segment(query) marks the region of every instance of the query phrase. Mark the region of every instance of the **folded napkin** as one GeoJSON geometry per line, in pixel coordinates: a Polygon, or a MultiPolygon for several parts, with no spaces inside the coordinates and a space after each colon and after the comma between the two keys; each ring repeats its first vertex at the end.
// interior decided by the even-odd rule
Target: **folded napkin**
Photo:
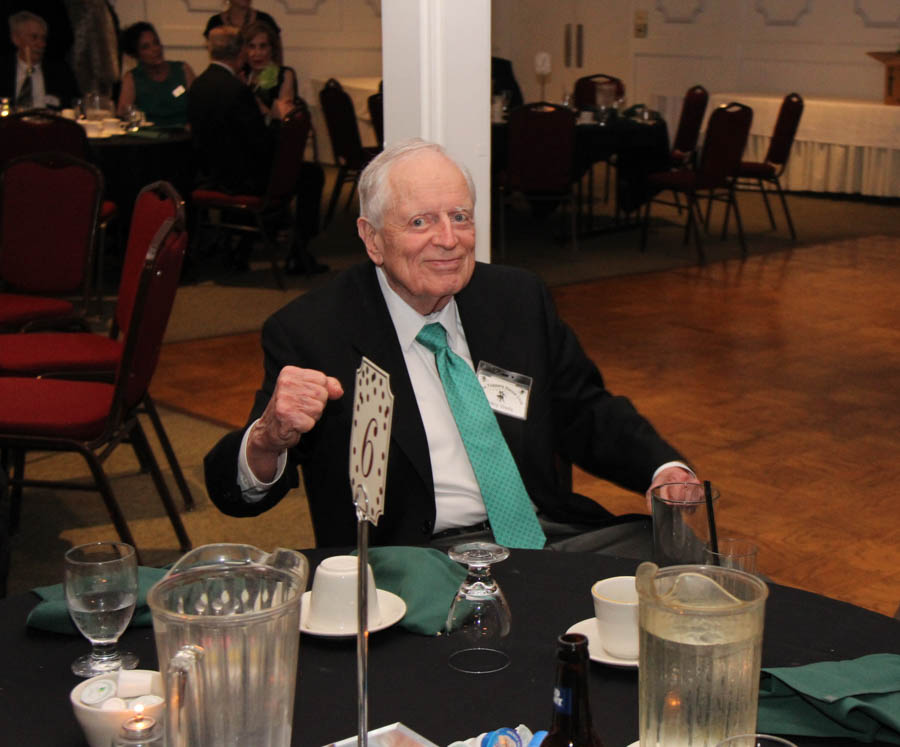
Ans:
{"type": "MultiPolygon", "coordinates": [[[[29,627],[58,633],[80,634],[68,614],[63,584],[52,585],[32,589],[43,600],[29,613],[26,623],[29,627]]],[[[167,570],[140,566],[138,570],[138,580],[139,590],[136,608],[130,626],[151,626],[150,610],[146,602],[147,591],[164,576],[167,570]]]]}
{"type": "Polygon", "coordinates": [[[900,654],[874,654],[851,660],[817,663],[799,667],[763,668],[762,673],[758,718],[758,731],[767,733],[847,738],[862,742],[880,741],[900,745],[900,654]]]}
{"type": "Polygon", "coordinates": [[[443,553],[433,548],[396,546],[369,548],[368,555],[377,588],[399,595],[407,605],[406,615],[399,624],[409,631],[432,636],[444,628],[449,609],[457,590],[466,575],[466,570],[443,553]]]}

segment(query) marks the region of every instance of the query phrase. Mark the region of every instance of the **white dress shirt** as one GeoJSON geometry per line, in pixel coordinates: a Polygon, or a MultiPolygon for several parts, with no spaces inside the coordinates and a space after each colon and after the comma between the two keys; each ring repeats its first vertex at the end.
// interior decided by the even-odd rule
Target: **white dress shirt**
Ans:
{"type": "MultiPolygon", "coordinates": [[[[35,108],[43,108],[47,106],[52,106],[57,107],[61,104],[58,97],[46,94],[45,83],[41,65],[34,65],[32,68],[32,106],[35,108]]],[[[21,88],[28,74],[29,66],[22,59],[17,56],[16,82],[15,95],[13,99],[13,104],[17,99],[21,88]]]]}

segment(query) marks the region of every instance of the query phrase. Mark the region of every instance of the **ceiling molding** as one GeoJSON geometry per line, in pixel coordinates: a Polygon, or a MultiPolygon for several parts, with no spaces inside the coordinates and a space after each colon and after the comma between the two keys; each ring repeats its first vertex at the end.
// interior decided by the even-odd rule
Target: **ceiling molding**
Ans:
{"type": "Polygon", "coordinates": [[[810,0],[756,0],[755,9],[762,15],[766,26],[798,26],[800,17],[810,12],[810,0]]]}
{"type": "Polygon", "coordinates": [[[657,10],[662,14],[666,23],[694,23],[696,17],[705,10],[705,0],[657,0],[656,5],[657,10]]]}
{"type": "Polygon", "coordinates": [[[862,18],[865,28],[900,28],[900,4],[893,0],[854,0],[854,12],[862,18]]]}

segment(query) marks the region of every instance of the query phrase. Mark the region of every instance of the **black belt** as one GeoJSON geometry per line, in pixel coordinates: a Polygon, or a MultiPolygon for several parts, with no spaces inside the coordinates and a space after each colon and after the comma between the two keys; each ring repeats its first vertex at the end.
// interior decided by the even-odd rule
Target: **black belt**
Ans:
{"type": "Polygon", "coordinates": [[[490,530],[490,522],[486,520],[477,524],[463,527],[455,527],[444,530],[436,534],[432,535],[432,540],[447,538],[460,535],[490,530]]]}

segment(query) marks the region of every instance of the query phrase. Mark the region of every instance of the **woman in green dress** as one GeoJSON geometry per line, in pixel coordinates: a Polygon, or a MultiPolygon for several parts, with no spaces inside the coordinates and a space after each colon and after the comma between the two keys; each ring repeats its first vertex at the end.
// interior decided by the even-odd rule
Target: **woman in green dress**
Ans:
{"type": "Polygon", "coordinates": [[[121,117],[127,116],[130,107],[134,106],[144,113],[146,119],[156,125],[167,127],[183,127],[187,125],[188,91],[195,77],[193,70],[185,62],[165,60],[163,48],[155,28],[147,22],[138,22],[127,28],[122,36],[122,50],[138,61],[137,66],[123,76],[121,91],[116,112],[121,117]]]}
{"type": "Polygon", "coordinates": [[[251,24],[244,30],[244,34],[247,56],[247,66],[245,70],[245,79],[255,96],[260,109],[268,122],[271,118],[271,110],[276,100],[280,100],[289,108],[293,105],[297,97],[297,80],[293,69],[283,65],[281,42],[278,31],[266,22],[258,21],[251,24]]]}

